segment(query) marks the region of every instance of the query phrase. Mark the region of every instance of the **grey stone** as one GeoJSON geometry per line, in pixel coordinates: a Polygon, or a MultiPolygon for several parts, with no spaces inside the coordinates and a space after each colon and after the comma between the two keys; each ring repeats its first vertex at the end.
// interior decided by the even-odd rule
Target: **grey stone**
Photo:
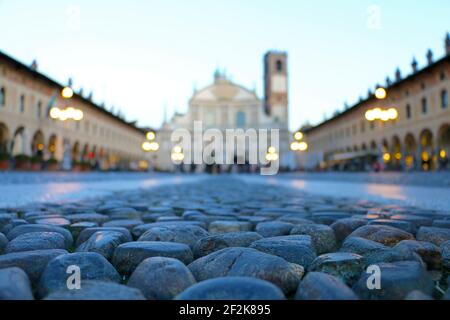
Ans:
{"type": "Polygon", "coordinates": [[[70,230],[74,239],[77,239],[80,233],[84,230],[90,228],[98,227],[98,223],[94,222],[80,222],[72,224],[71,224],[68,229],[70,230]]]}
{"type": "Polygon", "coordinates": [[[358,280],[365,267],[364,257],[353,253],[347,253],[339,252],[337,253],[331,253],[319,256],[313,261],[308,270],[310,272],[321,272],[329,274],[334,276],[338,278],[348,285],[351,286],[358,280]]]}
{"type": "Polygon", "coordinates": [[[33,284],[36,284],[39,280],[49,261],[56,257],[60,255],[67,254],[66,250],[55,249],[51,250],[42,250],[26,252],[20,252],[0,255],[0,268],[17,267],[25,271],[33,284]]]}
{"type": "Polygon", "coordinates": [[[289,235],[291,231],[294,226],[293,224],[287,222],[277,221],[272,221],[268,222],[263,222],[256,225],[255,231],[260,234],[264,237],[273,237],[280,236],[289,235]]]}
{"type": "Polygon", "coordinates": [[[295,298],[297,300],[356,300],[358,299],[354,292],[343,282],[339,279],[329,274],[317,272],[309,272],[301,282],[296,293],[295,298]]]}
{"type": "Polygon", "coordinates": [[[391,219],[394,220],[406,221],[409,222],[414,225],[416,229],[417,229],[422,226],[431,226],[433,222],[433,219],[429,217],[425,217],[416,215],[406,214],[398,214],[400,215],[395,215],[391,216],[391,219]]]}
{"type": "Polygon", "coordinates": [[[415,225],[409,222],[405,221],[398,220],[380,219],[376,219],[378,220],[373,220],[368,223],[370,225],[383,225],[393,227],[407,232],[413,234],[415,234],[417,230],[416,229],[415,225]]]}
{"type": "Polygon", "coordinates": [[[80,269],[81,285],[83,285],[85,280],[96,280],[103,281],[120,282],[120,276],[111,264],[100,254],[91,252],[85,252],[81,253],[77,253],[60,255],[49,262],[42,274],[38,289],[38,293],[41,298],[52,292],[58,291],[63,288],[67,288],[67,282],[70,275],[68,272],[70,266],[75,266],[80,269]]]}
{"type": "Polygon", "coordinates": [[[27,224],[25,225],[21,225],[16,227],[9,232],[7,236],[10,241],[21,235],[28,233],[35,232],[55,232],[61,234],[65,238],[66,246],[69,247],[73,245],[73,238],[71,233],[67,229],[56,226],[46,225],[27,224]]]}
{"type": "Polygon", "coordinates": [[[276,221],[287,222],[295,225],[304,224],[316,224],[311,220],[307,219],[303,217],[299,217],[298,215],[293,216],[291,215],[286,215],[288,216],[283,216],[279,217],[276,221]]]}
{"type": "Polygon", "coordinates": [[[230,247],[248,247],[254,242],[263,238],[261,235],[255,232],[231,232],[233,233],[219,234],[205,237],[197,241],[193,249],[195,259],[196,258],[202,257],[219,250],[230,247]]]}
{"type": "Polygon", "coordinates": [[[339,243],[345,240],[352,232],[361,227],[367,225],[367,220],[365,219],[349,218],[344,218],[346,219],[342,219],[338,220],[331,225],[331,227],[334,231],[336,238],[339,243]]]}
{"type": "Polygon", "coordinates": [[[0,300],[34,300],[31,288],[30,281],[26,273],[22,269],[15,267],[10,268],[0,269],[0,300]]]}
{"type": "Polygon", "coordinates": [[[109,231],[118,232],[122,233],[122,234],[126,240],[126,242],[130,242],[133,241],[130,231],[125,228],[113,227],[96,227],[92,228],[88,228],[83,230],[78,237],[76,243],[77,247],[79,246],[86,241],[94,234],[97,232],[102,231],[109,231]]]}
{"type": "Polygon", "coordinates": [[[441,228],[446,228],[450,229],[450,220],[434,220],[433,225],[431,226],[441,228]]]}
{"type": "Polygon", "coordinates": [[[373,274],[364,272],[359,280],[353,288],[360,298],[367,300],[403,300],[411,291],[418,290],[427,295],[432,295],[434,287],[434,282],[429,274],[419,262],[411,261],[400,261],[402,262],[388,263],[383,263],[377,264],[381,271],[381,290],[370,290],[367,285],[368,279],[373,274]]]}
{"type": "Polygon", "coordinates": [[[0,233],[0,254],[3,254],[6,247],[8,243],[8,240],[6,236],[2,233],[0,233]]]}
{"type": "Polygon", "coordinates": [[[437,246],[429,242],[424,242],[412,240],[404,240],[397,244],[394,248],[401,251],[405,250],[406,251],[414,252],[419,255],[428,267],[428,269],[433,270],[440,270],[442,266],[442,262],[441,249],[437,246]]]}
{"type": "Polygon", "coordinates": [[[105,215],[96,213],[76,213],[78,214],[74,214],[66,215],[65,218],[71,221],[72,225],[73,223],[84,222],[94,222],[100,224],[102,224],[108,221],[109,217],[105,215]]]}
{"type": "Polygon", "coordinates": [[[163,242],[150,242],[142,241],[140,242],[132,242],[119,245],[116,249],[113,258],[113,264],[120,273],[126,275],[130,275],[143,260],[152,257],[168,257],[177,259],[188,265],[193,259],[192,251],[187,245],[179,243],[163,242]]]}
{"type": "Polygon", "coordinates": [[[421,241],[425,241],[433,243],[438,246],[450,240],[450,229],[443,228],[429,227],[421,227],[417,233],[417,240],[421,241]]]}
{"type": "Polygon", "coordinates": [[[411,234],[402,230],[393,227],[382,225],[368,225],[359,228],[349,235],[349,237],[359,237],[378,242],[384,245],[392,247],[401,241],[406,240],[414,240],[414,236],[411,234]]]}
{"type": "Polygon", "coordinates": [[[232,276],[244,276],[257,278],[271,282],[280,288],[286,293],[290,293],[296,289],[300,280],[303,276],[304,270],[301,266],[291,263],[279,257],[260,252],[254,249],[248,248],[226,248],[196,260],[188,266],[197,281],[201,281],[219,277],[232,276]]]}
{"type": "Polygon", "coordinates": [[[301,235],[297,236],[293,236],[284,236],[262,239],[254,242],[250,247],[259,251],[281,257],[287,261],[293,263],[300,265],[306,270],[316,257],[316,253],[310,236],[301,235]]]}
{"type": "Polygon", "coordinates": [[[314,246],[316,250],[317,254],[321,254],[331,252],[335,249],[337,245],[335,236],[334,231],[330,227],[325,225],[311,224],[305,224],[301,225],[298,225],[293,228],[290,235],[308,235],[312,238],[314,246]]]}
{"type": "Polygon", "coordinates": [[[247,231],[252,231],[252,227],[251,223],[247,222],[239,221],[215,221],[211,223],[210,224],[208,230],[211,234],[220,234],[232,232],[247,231]]]}
{"type": "Polygon", "coordinates": [[[106,258],[106,259],[111,260],[113,256],[115,249],[121,244],[128,242],[128,239],[123,233],[115,231],[96,231],[87,241],[83,243],[77,248],[76,252],[95,252],[100,254],[106,258]]]}
{"type": "Polygon", "coordinates": [[[17,226],[29,224],[26,220],[20,219],[13,219],[12,222],[6,225],[2,228],[0,228],[0,232],[6,235],[17,226]]]}
{"type": "Polygon", "coordinates": [[[196,221],[171,221],[167,222],[156,222],[147,224],[143,224],[136,227],[132,230],[132,233],[135,238],[139,238],[141,236],[148,230],[152,228],[159,227],[173,226],[174,225],[180,226],[195,225],[200,227],[206,230],[206,225],[204,222],[196,221]]]}
{"type": "Polygon", "coordinates": [[[172,226],[158,227],[152,228],[148,230],[140,237],[138,241],[153,241],[174,242],[187,244],[189,246],[193,249],[198,240],[209,236],[209,233],[203,229],[197,226],[193,225],[170,225],[172,226]]]}
{"type": "Polygon", "coordinates": [[[156,257],[152,257],[141,262],[131,276],[128,282],[128,286],[139,289],[148,300],[172,300],[176,296],[188,288],[196,283],[195,279],[190,271],[181,261],[172,258],[156,257]]]}
{"type": "Polygon", "coordinates": [[[91,281],[83,281],[80,290],[74,290],[62,289],[52,293],[45,297],[45,300],[92,300],[96,301],[101,300],[117,301],[132,300],[145,300],[145,299],[141,292],[137,289],[111,282],[91,281]]]}
{"type": "Polygon", "coordinates": [[[120,220],[114,220],[103,223],[103,227],[120,227],[125,228],[131,231],[135,227],[140,225],[144,223],[143,222],[142,220],[122,219],[120,220]]]}
{"type": "Polygon", "coordinates": [[[142,213],[133,208],[125,207],[123,208],[117,208],[110,210],[106,213],[110,218],[115,220],[118,219],[124,219],[128,220],[130,219],[132,220],[141,219],[141,217],[142,213]]]}
{"type": "Polygon", "coordinates": [[[56,217],[52,218],[37,219],[33,222],[36,224],[40,224],[56,226],[66,228],[70,226],[71,222],[68,220],[62,217],[56,217]]]}
{"type": "Polygon", "coordinates": [[[338,220],[351,217],[351,213],[339,212],[318,212],[312,214],[311,218],[314,222],[318,224],[331,225],[338,220]]]}
{"type": "Polygon", "coordinates": [[[29,233],[23,234],[10,241],[7,245],[5,249],[5,253],[22,252],[39,250],[58,249],[67,249],[64,237],[60,234],[55,232],[33,232],[29,233]]]}
{"type": "Polygon", "coordinates": [[[285,300],[285,297],[282,291],[277,287],[271,283],[263,280],[247,277],[233,277],[225,277],[207,280],[199,283],[191,287],[179,295],[176,299],[179,300],[193,300],[197,301],[206,300],[238,300],[242,301],[257,300],[285,300]]]}

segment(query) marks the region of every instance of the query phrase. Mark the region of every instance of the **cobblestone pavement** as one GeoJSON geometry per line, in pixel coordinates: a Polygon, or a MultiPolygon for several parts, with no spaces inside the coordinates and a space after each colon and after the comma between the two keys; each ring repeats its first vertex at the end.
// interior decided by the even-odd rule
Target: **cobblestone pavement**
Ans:
{"type": "Polygon", "coordinates": [[[302,300],[407,299],[450,299],[449,279],[450,269],[450,215],[445,212],[395,205],[381,205],[377,203],[310,195],[291,188],[246,182],[234,177],[212,177],[202,181],[180,184],[168,184],[156,188],[122,191],[101,198],[61,204],[44,203],[0,209],[0,299],[118,299],[156,299],[207,300],[216,299],[263,300],[298,299],[302,300]]]}

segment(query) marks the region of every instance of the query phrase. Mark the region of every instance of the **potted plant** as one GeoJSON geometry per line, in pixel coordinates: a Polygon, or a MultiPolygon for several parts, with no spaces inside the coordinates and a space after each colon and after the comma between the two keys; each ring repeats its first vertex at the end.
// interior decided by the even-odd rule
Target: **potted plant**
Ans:
{"type": "Polygon", "coordinates": [[[32,156],[30,160],[30,165],[31,171],[41,171],[42,169],[42,163],[43,165],[42,157],[36,156],[32,156]]]}
{"type": "Polygon", "coordinates": [[[48,171],[57,171],[59,170],[59,166],[58,161],[54,158],[49,158],[51,159],[47,160],[46,165],[48,171]]]}
{"type": "Polygon", "coordinates": [[[8,154],[4,153],[0,153],[0,171],[5,171],[9,169],[9,160],[10,158],[8,154]]]}
{"type": "Polygon", "coordinates": [[[31,166],[30,165],[30,157],[24,154],[19,154],[14,157],[15,167],[15,169],[21,171],[25,171],[30,170],[31,166]]]}

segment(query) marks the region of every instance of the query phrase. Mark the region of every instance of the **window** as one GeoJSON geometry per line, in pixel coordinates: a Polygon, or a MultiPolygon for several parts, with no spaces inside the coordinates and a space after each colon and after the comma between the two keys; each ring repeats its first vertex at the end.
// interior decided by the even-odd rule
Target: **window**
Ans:
{"type": "Polygon", "coordinates": [[[6,94],[5,89],[3,86],[0,90],[0,107],[4,107],[6,103],[6,94]]]}
{"type": "Polygon", "coordinates": [[[236,126],[239,128],[244,128],[246,125],[246,114],[244,112],[240,111],[236,113],[236,126]]]}
{"type": "Polygon", "coordinates": [[[283,62],[281,60],[277,60],[276,64],[276,68],[278,72],[282,72],[283,70],[283,62]]]}
{"type": "Polygon", "coordinates": [[[428,99],[424,98],[422,100],[422,114],[427,114],[428,110],[428,105],[427,100],[428,99]]]}
{"type": "Polygon", "coordinates": [[[37,105],[37,117],[40,118],[41,118],[42,107],[42,103],[40,100],[37,105]]]}
{"type": "Polygon", "coordinates": [[[446,109],[447,108],[449,103],[448,100],[448,94],[447,90],[443,90],[441,93],[441,105],[443,109],[446,109]]]}
{"type": "Polygon", "coordinates": [[[445,72],[441,72],[440,76],[440,80],[442,80],[442,81],[446,79],[446,75],[445,72]]]}
{"type": "Polygon", "coordinates": [[[406,115],[407,119],[411,119],[412,116],[411,107],[412,106],[408,105],[406,107],[406,115]]]}
{"type": "Polygon", "coordinates": [[[24,113],[25,111],[25,95],[21,95],[20,98],[20,105],[19,107],[20,113],[24,113]]]}

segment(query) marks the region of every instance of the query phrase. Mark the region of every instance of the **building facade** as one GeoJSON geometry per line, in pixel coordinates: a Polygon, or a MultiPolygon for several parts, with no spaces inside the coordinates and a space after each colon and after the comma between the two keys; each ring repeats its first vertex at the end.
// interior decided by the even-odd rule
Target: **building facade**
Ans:
{"type": "Polygon", "coordinates": [[[408,76],[402,77],[400,70],[397,70],[393,81],[388,78],[384,87],[388,96],[384,99],[377,99],[373,92],[369,92],[369,96],[350,108],[330,119],[314,127],[304,129],[305,138],[309,146],[308,152],[299,156],[301,167],[308,169],[347,169],[362,170],[371,168],[375,165],[394,170],[432,170],[448,168],[450,152],[450,108],[449,103],[450,81],[450,37],[447,33],[445,41],[445,56],[437,61],[433,60],[433,54],[430,50],[427,55],[427,66],[419,70],[417,61],[413,59],[411,72],[408,76]],[[378,120],[370,121],[366,118],[367,111],[377,108],[385,109],[394,108],[398,111],[398,116],[391,120],[387,121],[378,120]]]}
{"type": "Polygon", "coordinates": [[[125,121],[92,102],[90,98],[83,97],[82,93],[74,94],[70,101],[62,98],[60,92],[65,87],[38,72],[36,63],[29,67],[0,52],[0,152],[12,156],[24,155],[31,157],[39,157],[45,160],[53,159],[61,163],[65,162],[65,168],[70,169],[74,163],[82,162],[91,164],[101,169],[136,168],[145,157],[141,148],[142,142],[145,138],[145,133],[133,124],[125,121]],[[65,121],[55,120],[50,117],[50,110],[54,107],[65,108],[69,105],[83,111],[84,116],[81,121],[65,121]]]}
{"type": "MultiPolygon", "coordinates": [[[[280,166],[288,166],[290,156],[288,122],[289,118],[288,107],[288,73],[287,54],[283,52],[268,52],[264,58],[264,67],[265,99],[260,99],[254,90],[248,89],[231,81],[226,75],[218,71],[214,75],[214,83],[200,90],[196,90],[190,100],[187,114],[177,114],[169,121],[164,123],[158,134],[161,147],[157,156],[156,167],[162,170],[173,170],[177,167],[171,160],[173,145],[171,138],[172,132],[177,129],[185,129],[193,133],[195,122],[202,122],[204,130],[211,129],[219,129],[225,137],[225,129],[278,129],[280,136],[279,148],[280,166]]],[[[205,164],[189,169],[201,172],[205,170],[205,164]]],[[[235,159],[235,163],[248,161],[247,149],[245,159],[235,159]]],[[[231,169],[224,166],[223,170],[231,169]]],[[[226,149],[222,152],[226,155],[226,149]]]]}

